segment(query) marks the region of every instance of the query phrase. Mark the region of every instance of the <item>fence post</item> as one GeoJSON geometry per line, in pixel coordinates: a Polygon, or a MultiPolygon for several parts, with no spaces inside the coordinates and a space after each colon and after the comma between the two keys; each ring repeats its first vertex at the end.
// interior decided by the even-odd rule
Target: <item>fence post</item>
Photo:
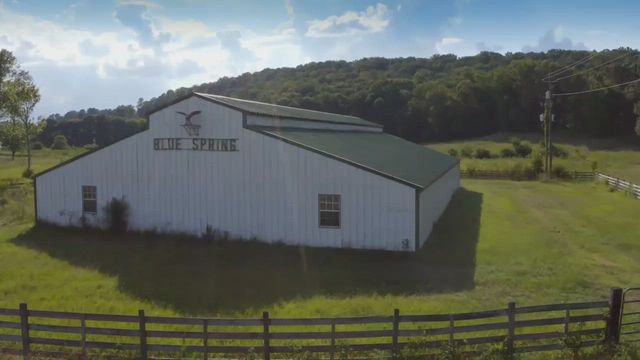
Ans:
{"type": "Polygon", "coordinates": [[[570,310],[568,307],[565,311],[564,324],[564,336],[567,337],[569,336],[570,315],[570,310]]]}
{"type": "Polygon", "coordinates": [[[612,288],[610,292],[609,309],[609,313],[605,341],[612,343],[619,343],[620,338],[621,316],[622,316],[621,312],[623,300],[623,292],[621,288],[612,288]]]}
{"type": "Polygon", "coordinates": [[[449,314],[449,344],[452,348],[454,345],[454,322],[453,315],[451,314],[449,314]]]}
{"type": "Polygon", "coordinates": [[[82,354],[82,358],[86,360],[87,359],[86,338],[86,316],[85,314],[81,314],[81,340],[82,354]]]}
{"type": "Polygon", "coordinates": [[[336,330],[335,319],[332,318],[331,321],[331,349],[330,360],[334,360],[336,349],[336,343],[335,334],[336,330]]]}
{"type": "Polygon", "coordinates": [[[208,319],[204,319],[203,322],[203,358],[204,360],[208,360],[208,319]]]}
{"type": "Polygon", "coordinates": [[[507,349],[509,354],[513,354],[515,350],[514,343],[515,332],[516,326],[515,322],[516,312],[516,302],[508,302],[508,330],[507,345],[507,349]]]}
{"type": "Polygon", "coordinates": [[[264,355],[264,360],[270,360],[270,349],[269,328],[270,321],[269,318],[269,313],[267,312],[263,312],[263,331],[264,349],[263,348],[264,355]]]}
{"type": "Polygon", "coordinates": [[[30,351],[29,334],[28,311],[27,304],[22,302],[19,306],[19,311],[21,323],[22,348],[23,358],[25,360],[30,359],[30,351]]]}
{"type": "Polygon", "coordinates": [[[398,340],[399,326],[400,318],[399,309],[394,309],[393,321],[392,342],[392,357],[393,359],[397,359],[398,355],[398,340]]]}
{"type": "Polygon", "coordinates": [[[139,318],[139,325],[140,347],[140,355],[141,359],[146,360],[148,359],[147,349],[146,326],[146,319],[145,315],[144,310],[139,310],[138,314],[139,318]]]}

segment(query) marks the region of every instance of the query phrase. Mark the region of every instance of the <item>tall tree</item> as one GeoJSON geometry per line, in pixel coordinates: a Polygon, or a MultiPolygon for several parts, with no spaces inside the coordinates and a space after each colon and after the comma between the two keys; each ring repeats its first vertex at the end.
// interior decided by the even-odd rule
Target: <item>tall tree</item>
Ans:
{"type": "Polygon", "coordinates": [[[19,75],[13,79],[5,82],[6,105],[7,111],[10,117],[20,122],[23,128],[27,152],[27,167],[26,174],[32,175],[31,164],[31,142],[32,136],[37,134],[38,126],[33,120],[32,115],[34,108],[40,100],[39,88],[34,84],[30,75],[25,71],[20,71],[19,75]]]}

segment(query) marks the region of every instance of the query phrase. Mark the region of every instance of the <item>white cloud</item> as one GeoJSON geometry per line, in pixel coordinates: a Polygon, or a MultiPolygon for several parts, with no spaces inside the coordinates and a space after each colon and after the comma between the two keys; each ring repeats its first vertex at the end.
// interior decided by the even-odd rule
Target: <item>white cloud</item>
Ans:
{"type": "Polygon", "coordinates": [[[294,8],[292,2],[292,0],[284,0],[284,5],[288,16],[290,20],[293,20],[294,16],[295,18],[295,13],[294,8]]]}
{"type": "Polygon", "coordinates": [[[42,115],[56,112],[63,113],[71,109],[114,106],[124,103],[134,103],[138,97],[149,98],[160,94],[170,88],[193,85],[216,80],[222,76],[232,76],[249,71],[256,71],[266,67],[294,66],[311,60],[304,52],[294,28],[286,24],[271,31],[256,32],[243,27],[215,28],[201,22],[192,20],[174,20],[156,15],[153,10],[156,6],[150,1],[120,1],[116,8],[124,11],[116,25],[107,31],[92,31],[82,30],[33,16],[21,14],[0,5],[0,45],[14,52],[25,69],[31,72],[41,89],[42,100],[35,113],[42,115]],[[227,33],[226,42],[220,40],[227,33]]]}
{"type": "Polygon", "coordinates": [[[389,26],[389,17],[386,5],[379,3],[374,6],[370,6],[363,12],[348,11],[339,16],[333,15],[323,19],[312,20],[308,22],[308,28],[305,35],[309,37],[320,38],[349,36],[361,34],[376,33],[384,31],[389,26]]]}
{"type": "Polygon", "coordinates": [[[435,44],[435,48],[438,53],[447,53],[451,52],[451,49],[455,48],[456,45],[464,42],[464,40],[460,38],[452,37],[445,37],[441,39],[435,44]]]}
{"type": "Polygon", "coordinates": [[[452,17],[449,17],[448,20],[449,25],[454,26],[458,26],[462,24],[463,22],[463,18],[460,16],[456,16],[452,17]]]}
{"type": "Polygon", "coordinates": [[[525,52],[536,52],[545,51],[553,49],[578,50],[588,50],[585,44],[581,42],[574,43],[570,38],[565,35],[564,28],[561,26],[557,26],[556,28],[549,30],[542,36],[538,40],[538,44],[532,46],[526,45],[521,49],[525,52]]]}

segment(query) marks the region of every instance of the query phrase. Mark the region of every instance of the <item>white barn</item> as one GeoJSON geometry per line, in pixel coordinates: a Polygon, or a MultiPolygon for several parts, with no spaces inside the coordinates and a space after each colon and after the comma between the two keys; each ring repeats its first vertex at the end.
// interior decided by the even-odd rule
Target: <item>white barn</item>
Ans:
{"type": "Polygon", "coordinates": [[[148,120],[148,129],[93,152],[88,153],[36,175],[36,221],[66,226],[90,225],[105,227],[105,205],[113,198],[124,198],[130,206],[129,229],[184,233],[199,236],[212,229],[227,232],[233,237],[308,246],[415,251],[424,243],[459,185],[459,163],[456,159],[385,133],[379,125],[354,117],[274,105],[195,92],[151,113],[148,120]]]}

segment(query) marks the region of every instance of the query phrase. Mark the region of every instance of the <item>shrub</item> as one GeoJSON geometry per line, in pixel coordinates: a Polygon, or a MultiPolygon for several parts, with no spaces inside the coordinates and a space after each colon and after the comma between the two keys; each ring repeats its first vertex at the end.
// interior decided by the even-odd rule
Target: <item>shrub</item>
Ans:
{"type": "Polygon", "coordinates": [[[598,162],[596,161],[592,161],[591,164],[591,168],[592,172],[596,172],[598,169],[598,162]]]}
{"type": "Polygon", "coordinates": [[[555,165],[552,170],[553,175],[558,178],[565,178],[569,177],[569,172],[566,170],[564,166],[560,165],[555,165]]]}
{"type": "Polygon", "coordinates": [[[83,148],[89,150],[93,150],[98,148],[97,144],[93,143],[89,144],[87,144],[83,146],[83,148]]]}
{"type": "Polygon", "coordinates": [[[553,145],[552,144],[551,152],[553,156],[553,157],[566,158],[568,157],[568,152],[563,148],[553,145]]]}
{"type": "Polygon", "coordinates": [[[39,141],[35,141],[31,144],[31,148],[34,150],[40,150],[44,148],[43,143],[39,141]]]}
{"type": "Polygon", "coordinates": [[[514,150],[509,148],[504,148],[506,149],[502,149],[500,152],[502,158],[511,158],[516,156],[517,155],[515,151],[514,150]]]}
{"type": "Polygon", "coordinates": [[[492,157],[492,156],[491,152],[487,149],[481,148],[477,148],[475,152],[475,158],[478,159],[488,159],[492,157]]]}
{"type": "Polygon", "coordinates": [[[63,135],[56,135],[54,138],[51,148],[57,150],[63,150],[68,148],[68,143],[66,137],[63,135]]]}
{"type": "Polygon", "coordinates": [[[458,153],[456,149],[455,149],[452,148],[448,150],[448,154],[451,156],[456,157],[458,157],[458,153]]]}
{"type": "Polygon", "coordinates": [[[519,146],[522,142],[522,140],[516,137],[511,137],[509,140],[510,143],[515,147],[519,146]]]}
{"type": "Polygon", "coordinates": [[[528,156],[532,153],[532,148],[530,145],[523,143],[519,143],[521,144],[514,145],[514,150],[518,156],[524,158],[528,156]]]}
{"type": "Polygon", "coordinates": [[[537,175],[538,174],[542,173],[544,169],[544,165],[542,157],[538,154],[539,155],[536,155],[532,161],[531,166],[532,171],[537,175]]]}
{"type": "Polygon", "coordinates": [[[32,169],[28,168],[24,170],[22,174],[22,177],[27,178],[32,178],[34,174],[34,171],[32,169]]]}
{"type": "Polygon", "coordinates": [[[123,233],[127,231],[128,227],[129,212],[130,208],[128,202],[124,198],[118,199],[114,197],[105,207],[105,211],[106,215],[107,225],[110,230],[117,233],[123,233]]]}
{"type": "Polygon", "coordinates": [[[460,154],[462,158],[471,158],[473,154],[473,150],[470,146],[466,146],[461,149],[460,154]]]}

